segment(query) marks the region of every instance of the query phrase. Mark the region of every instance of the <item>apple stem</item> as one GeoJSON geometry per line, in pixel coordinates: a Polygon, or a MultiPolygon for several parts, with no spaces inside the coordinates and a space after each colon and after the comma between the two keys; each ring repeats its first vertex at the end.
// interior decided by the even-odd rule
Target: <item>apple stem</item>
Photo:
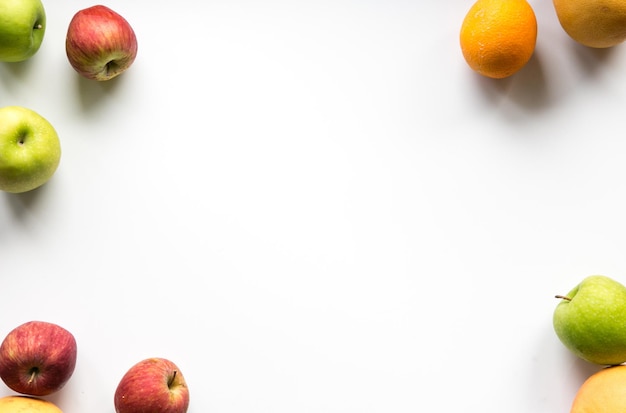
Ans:
{"type": "Polygon", "coordinates": [[[37,368],[33,368],[32,370],[31,368],[31,374],[29,379],[28,382],[30,385],[33,382],[38,372],[38,370],[37,368]]]}
{"type": "Polygon", "coordinates": [[[168,387],[170,387],[174,381],[176,377],[177,373],[177,370],[174,370],[172,375],[169,381],[168,382],[168,387]]]}
{"type": "Polygon", "coordinates": [[[35,27],[35,29],[41,29],[44,27],[40,24],[37,24],[35,27]]]}
{"type": "Polygon", "coordinates": [[[566,296],[558,295],[556,295],[555,298],[561,299],[569,301],[571,301],[571,298],[566,296]]]}

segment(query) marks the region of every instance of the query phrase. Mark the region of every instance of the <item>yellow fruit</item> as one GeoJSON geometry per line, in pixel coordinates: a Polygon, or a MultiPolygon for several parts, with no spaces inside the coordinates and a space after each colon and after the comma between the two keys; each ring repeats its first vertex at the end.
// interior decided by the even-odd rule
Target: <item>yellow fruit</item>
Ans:
{"type": "Polygon", "coordinates": [[[591,376],[585,381],[579,389],[573,401],[570,413],[617,413],[626,412],[626,365],[620,365],[612,367],[604,368],[591,376]]]}
{"type": "Polygon", "coordinates": [[[614,46],[626,40],[626,1],[622,0],[552,0],[559,21],[562,27],[571,38],[583,45],[595,48],[605,48],[614,46]]]}
{"type": "Polygon", "coordinates": [[[56,405],[51,402],[42,399],[26,396],[7,396],[0,398],[0,413],[63,413],[56,405]]]}
{"type": "Polygon", "coordinates": [[[492,78],[505,78],[519,71],[531,58],[535,50],[537,34],[537,23],[534,11],[526,0],[477,0],[472,6],[463,20],[460,33],[460,45],[465,60],[472,69],[482,75],[492,78]]]}

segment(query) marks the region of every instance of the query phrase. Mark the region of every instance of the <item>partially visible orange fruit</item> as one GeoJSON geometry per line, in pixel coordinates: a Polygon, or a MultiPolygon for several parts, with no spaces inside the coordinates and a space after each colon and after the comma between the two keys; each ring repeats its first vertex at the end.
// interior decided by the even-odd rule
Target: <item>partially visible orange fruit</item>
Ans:
{"type": "Polygon", "coordinates": [[[580,387],[575,397],[571,407],[570,413],[617,413],[626,412],[626,365],[619,365],[617,366],[604,368],[590,376],[580,387]]]}
{"type": "Polygon", "coordinates": [[[504,78],[512,75],[517,72],[528,63],[535,50],[537,35],[537,23],[534,11],[530,4],[525,0],[477,0],[472,6],[463,20],[460,33],[460,43],[463,55],[469,66],[479,74],[492,78],[504,78]]]}
{"type": "Polygon", "coordinates": [[[585,46],[596,48],[607,48],[620,44],[626,40],[626,2],[622,0],[553,0],[554,7],[559,21],[564,30],[572,39],[585,46]]]}

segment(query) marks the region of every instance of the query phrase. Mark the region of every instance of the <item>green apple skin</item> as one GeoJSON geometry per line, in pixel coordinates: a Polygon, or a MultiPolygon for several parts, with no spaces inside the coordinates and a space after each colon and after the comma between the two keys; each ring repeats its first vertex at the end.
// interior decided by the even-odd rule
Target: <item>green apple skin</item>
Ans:
{"type": "Polygon", "coordinates": [[[616,365],[626,362],[626,286],[608,277],[601,275],[592,275],[585,278],[564,297],[558,296],[561,300],[555,309],[553,316],[553,327],[560,341],[575,355],[589,362],[601,365],[616,365]]]}
{"type": "Polygon", "coordinates": [[[44,7],[41,0],[0,0],[0,61],[7,62],[18,62],[27,60],[37,52],[42,44],[46,28],[46,15],[44,7]]]}
{"type": "Polygon", "coordinates": [[[60,162],[61,154],[61,147],[58,135],[54,127],[44,118],[33,110],[18,106],[7,106],[0,109],[0,190],[11,193],[20,193],[32,190],[44,184],[53,176],[60,162]]]}

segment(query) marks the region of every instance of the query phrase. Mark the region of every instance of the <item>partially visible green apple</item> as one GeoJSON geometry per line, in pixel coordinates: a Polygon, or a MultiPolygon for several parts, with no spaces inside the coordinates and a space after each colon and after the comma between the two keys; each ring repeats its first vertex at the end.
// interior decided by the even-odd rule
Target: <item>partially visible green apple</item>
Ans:
{"type": "Polygon", "coordinates": [[[585,278],[566,295],[556,295],[560,300],[553,314],[553,327],[559,339],[575,355],[589,362],[601,365],[616,365],[626,362],[626,286],[608,277],[601,275],[593,275],[585,278]]]}
{"type": "Polygon", "coordinates": [[[61,152],[60,140],[54,127],[44,118],[33,110],[18,106],[7,106],[0,109],[0,190],[13,193],[19,193],[29,191],[42,185],[48,181],[55,172],[60,162],[61,152]]]}
{"type": "Polygon", "coordinates": [[[34,55],[39,49],[42,43],[44,37],[46,26],[46,16],[44,7],[41,0],[0,0],[0,61],[9,62],[17,62],[26,60],[34,55]]]}

